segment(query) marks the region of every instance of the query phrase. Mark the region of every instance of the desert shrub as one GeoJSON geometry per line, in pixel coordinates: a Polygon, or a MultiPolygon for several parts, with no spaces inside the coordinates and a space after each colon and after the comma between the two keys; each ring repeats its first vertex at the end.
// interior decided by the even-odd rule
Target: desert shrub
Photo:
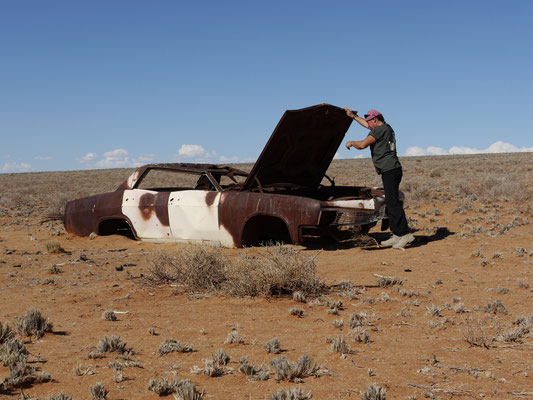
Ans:
{"type": "Polygon", "coordinates": [[[226,344],[242,344],[244,343],[244,339],[242,335],[236,330],[232,330],[228,335],[225,341],[223,342],[226,344]]]}
{"type": "Polygon", "coordinates": [[[238,296],[255,296],[259,295],[272,296],[290,295],[295,292],[299,292],[305,296],[313,296],[325,291],[325,285],[315,276],[316,265],[313,258],[304,256],[301,252],[293,248],[277,245],[269,247],[265,247],[262,255],[253,258],[242,255],[228,267],[226,287],[229,292],[238,296]]]}
{"type": "Polygon", "coordinates": [[[159,380],[155,379],[151,379],[148,384],[147,390],[152,391],[160,396],[166,396],[176,392],[177,388],[181,383],[177,380],[172,378],[169,380],[163,377],[159,380]]]}
{"type": "Polygon", "coordinates": [[[46,251],[50,254],[52,254],[61,253],[65,251],[58,240],[52,239],[53,240],[48,240],[45,245],[46,247],[46,251]]]}
{"type": "Polygon", "coordinates": [[[63,220],[64,218],[65,206],[67,202],[71,199],[70,195],[64,194],[62,193],[58,195],[54,195],[50,203],[51,203],[49,208],[46,214],[48,218],[58,220],[63,220]]]}
{"type": "Polygon", "coordinates": [[[348,335],[351,336],[354,342],[365,343],[369,343],[370,341],[370,336],[367,331],[366,329],[361,326],[357,326],[351,330],[350,331],[348,335]]]}
{"type": "Polygon", "coordinates": [[[377,286],[382,287],[392,286],[396,285],[400,285],[404,282],[401,278],[397,277],[394,277],[380,276],[377,282],[377,286]]]}
{"type": "Polygon", "coordinates": [[[190,382],[190,381],[186,379],[179,382],[178,386],[176,387],[176,391],[174,397],[175,400],[201,400],[204,396],[204,391],[200,392],[196,389],[195,385],[190,382]]]}
{"type": "Polygon", "coordinates": [[[271,360],[270,364],[276,375],[276,380],[286,380],[291,381],[309,376],[313,376],[317,377],[328,373],[330,372],[320,367],[307,355],[302,355],[297,362],[292,362],[283,356],[271,360]]]}
{"type": "Polygon", "coordinates": [[[300,292],[303,296],[316,294],[325,291],[326,285],[316,278],[315,270],[316,266],[313,259],[292,248],[279,245],[264,248],[262,255],[252,258],[244,254],[234,259],[230,259],[225,256],[220,248],[203,245],[187,246],[181,253],[174,254],[158,251],[153,255],[147,281],[154,283],[165,283],[174,282],[180,284],[186,291],[209,290],[218,290],[237,296],[253,296],[262,295],[267,296],[290,295],[295,292],[300,292]]]}
{"type": "Polygon", "coordinates": [[[17,329],[20,334],[28,336],[32,336],[39,340],[46,332],[52,332],[53,325],[48,318],[43,317],[39,310],[32,308],[26,310],[26,314],[22,317],[17,317],[16,319],[17,329]]]}
{"type": "Polygon", "coordinates": [[[483,311],[495,314],[499,313],[503,314],[507,314],[508,313],[506,308],[500,300],[496,300],[493,302],[491,302],[486,305],[483,311]]]}
{"type": "Polygon", "coordinates": [[[258,368],[254,367],[252,363],[249,362],[247,356],[243,356],[240,360],[240,364],[239,371],[244,374],[248,376],[248,380],[253,381],[265,381],[269,379],[270,375],[269,369],[266,365],[262,364],[258,368]]]}
{"type": "Polygon", "coordinates": [[[192,373],[199,374],[203,374],[210,377],[218,377],[227,374],[231,373],[232,369],[225,366],[229,360],[225,355],[219,352],[218,350],[216,354],[212,354],[212,359],[203,359],[204,368],[200,368],[195,365],[191,370],[192,373]]]}
{"type": "Polygon", "coordinates": [[[105,335],[103,339],[99,343],[97,346],[92,348],[87,357],[95,359],[98,358],[103,358],[106,352],[107,353],[132,354],[134,350],[126,348],[126,343],[121,339],[119,335],[115,335],[109,336],[105,335]]]}
{"type": "Polygon", "coordinates": [[[14,337],[9,337],[0,347],[0,360],[4,366],[8,366],[12,363],[14,359],[22,357],[26,357],[29,353],[22,342],[18,338],[14,337]]]}
{"type": "Polygon", "coordinates": [[[176,282],[182,285],[188,290],[196,291],[201,289],[208,290],[219,290],[225,279],[224,271],[228,262],[226,257],[220,248],[214,247],[207,245],[192,245],[184,248],[178,253],[174,254],[170,254],[160,250],[156,251],[152,257],[150,271],[151,275],[149,278],[156,282],[176,282]]]}
{"type": "Polygon", "coordinates": [[[0,320],[0,345],[2,345],[3,344],[13,336],[13,332],[7,323],[3,324],[0,320]]]}
{"type": "Polygon", "coordinates": [[[213,356],[213,359],[217,365],[227,365],[231,358],[223,349],[218,349],[213,356]]]}
{"type": "Polygon", "coordinates": [[[361,392],[361,400],[386,400],[386,389],[375,384],[371,384],[365,392],[361,392]]]}
{"type": "Polygon", "coordinates": [[[106,310],[102,315],[102,319],[110,321],[116,321],[117,319],[116,314],[111,310],[106,310]]]}
{"type": "Polygon", "coordinates": [[[269,400],[309,400],[313,398],[312,392],[307,392],[298,387],[291,388],[285,389],[281,388],[275,393],[270,396],[269,400]]]}
{"type": "Polygon", "coordinates": [[[280,342],[278,338],[274,338],[272,339],[266,343],[265,347],[267,353],[279,354],[281,351],[281,347],[280,342]]]}
{"type": "Polygon", "coordinates": [[[109,392],[109,390],[105,388],[104,383],[102,382],[98,382],[94,385],[90,385],[90,388],[91,400],[105,400],[107,399],[107,395],[109,392]]]}
{"type": "Polygon", "coordinates": [[[331,342],[331,350],[335,352],[339,353],[342,355],[350,354],[351,350],[350,347],[346,341],[343,336],[337,336],[327,341],[331,342]]]}
{"type": "Polygon", "coordinates": [[[172,352],[182,352],[180,353],[194,352],[195,350],[192,345],[188,344],[183,344],[179,341],[172,339],[166,339],[160,346],[157,352],[159,356],[164,356],[162,355],[168,354],[172,352]]]}
{"type": "Polygon", "coordinates": [[[296,316],[300,318],[303,317],[304,313],[304,310],[300,308],[297,308],[293,307],[288,310],[290,315],[292,315],[296,316]]]}

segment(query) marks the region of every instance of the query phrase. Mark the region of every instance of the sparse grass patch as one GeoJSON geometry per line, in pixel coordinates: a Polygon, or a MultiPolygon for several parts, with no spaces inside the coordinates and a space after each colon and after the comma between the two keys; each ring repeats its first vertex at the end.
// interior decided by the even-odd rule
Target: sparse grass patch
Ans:
{"type": "Polygon", "coordinates": [[[297,362],[293,362],[282,356],[274,359],[270,363],[276,375],[276,379],[279,380],[298,381],[307,376],[313,376],[317,377],[330,373],[326,368],[320,367],[307,355],[302,355],[297,362]]]}
{"type": "Polygon", "coordinates": [[[226,374],[230,374],[233,370],[233,369],[226,366],[230,359],[228,355],[223,350],[219,349],[215,354],[212,354],[212,359],[203,359],[204,368],[200,368],[195,365],[191,370],[192,373],[199,374],[203,374],[210,377],[218,377],[226,374]]]}
{"type": "Polygon", "coordinates": [[[380,287],[384,287],[396,285],[400,285],[404,282],[403,281],[402,279],[398,277],[394,277],[380,276],[376,284],[380,287]]]}
{"type": "Polygon", "coordinates": [[[270,396],[269,400],[309,400],[313,398],[312,392],[306,392],[298,386],[293,388],[289,388],[285,389],[281,388],[275,393],[270,396]]]}
{"type": "Polygon", "coordinates": [[[192,345],[188,344],[184,344],[179,341],[172,339],[166,339],[160,346],[157,352],[159,356],[162,356],[174,352],[186,353],[190,352],[194,352],[195,350],[192,345]]]}
{"type": "Polygon", "coordinates": [[[484,311],[489,313],[498,314],[498,313],[506,315],[508,313],[506,308],[500,300],[496,300],[493,302],[491,302],[487,304],[488,305],[484,307],[484,311]]]}
{"type": "Polygon", "coordinates": [[[361,392],[361,400],[386,400],[386,389],[380,386],[375,384],[371,384],[367,389],[365,392],[361,392]]]}
{"type": "Polygon", "coordinates": [[[109,390],[105,388],[104,383],[102,382],[98,382],[94,385],[90,385],[90,388],[91,400],[105,400],[107,399],[107,395],[109,392],[109,390]]]}
{"type": "Polygon", "coordinates": [[[292,315],[296,316],[300,318],[303,317],[304,313],[304,310],[300,308],[297,308],[293,307],[288,310],[290,315],[292,315]]]}
{"type": "Polygon", "coordinates": [[[3,324],[0,320],[0,345],[4,344],[6,341],[13,337],[13,332],[9,325],[7,323],[3,324]]]}
{"type": "Polygon", "coordinates": [[[336,337],[326,339],[326,342],[331,343],[331,350],[338,353],[342,355],[350,354],[351,350],[350,347],[346,341],[343,336],[334,336],[336,337]]]}
{"type": "Polygon", "coordinates": [[[17,330],[20,334],[33,337],[39,339],[44,336],[45,332],[52,332],[53,325],[48,318],[43,317],[39,310],[32,308],[26,310],[26,314],[22,317],[17,317],[16,320],[17,330]]]}
{"type": "Polygon", "coordinates": [[[228,335],[224,343],[227,344],[242,344],[244,343],[244,339],[242,335],[236,330],[232,330],[228,335]]]}
{"type": "Polygon", "coordinates": [[[50,254],[54,254],[66,252],[65,251],[58,240],[52,239],[53,240],[48,240],[45,245],[46,247],[46,251],[50,254]]]}

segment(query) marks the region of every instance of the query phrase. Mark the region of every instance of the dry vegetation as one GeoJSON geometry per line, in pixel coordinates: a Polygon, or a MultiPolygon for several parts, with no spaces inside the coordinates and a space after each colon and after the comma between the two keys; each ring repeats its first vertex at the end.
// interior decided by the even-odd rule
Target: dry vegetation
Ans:
{"type": "MultiPolygon", "coordinates": [[[[408,200],[407,213],[418,242],[406,251],[326,245],[322,249],[280,245],[246,249],[224,249],[210,246],[141,244],[120,236],[81,238],[66,235],[60,221],[66,199],[113,190],[133,171],[125,169],[0,175],[0,362],[0,398],[53,400],[125,398],[226,399],[369,399],[530,398],[533,385],[533,275],[533,166],[531,154],[491,155],[418,157],[402,159],[405,173],[402,188],[408,200]]],[[[338,184],[380,184],[369,159],[334,161],[327,174],[338,184]]],[[[369,235],[379,241],[385,237],[376,226],[369,235]]]]}

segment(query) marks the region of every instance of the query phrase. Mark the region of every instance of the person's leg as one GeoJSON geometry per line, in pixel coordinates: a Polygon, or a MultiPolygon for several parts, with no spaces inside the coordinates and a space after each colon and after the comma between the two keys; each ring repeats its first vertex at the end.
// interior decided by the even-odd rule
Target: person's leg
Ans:
{"type": "Polygon", "coordinates": [[[382,179],[385,193],[386,209],[389,222],[390,228],[394,235],[399,236],[403,236],[409,233],[409,229],[403,206],[399,199],[399,187],[402,177],[402,168],[398,168],[382,173],[382,179]]]}

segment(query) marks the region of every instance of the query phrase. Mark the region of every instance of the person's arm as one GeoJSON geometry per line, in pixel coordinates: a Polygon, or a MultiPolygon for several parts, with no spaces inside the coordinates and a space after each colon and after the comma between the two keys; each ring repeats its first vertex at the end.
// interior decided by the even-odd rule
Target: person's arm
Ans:
{"type": "Polygon", "coordinates": [[[346,147],[348,150],[352,147],[353,147],[360,150],[364,149],[368,147],[376,142],[376,140],[373,136],[369,135],[363,140],[359,141],[349,141],[346,143],[346,147]]]}
{"type": "Polygon", "coordinates": [[[362,118],[357,115],[357,111],[354,111],[350,109],[345,107],[344,109],[349,117],[353,119],[357,122],[362,126],[368,129],[370,129],[367,122],[364,118],[362,118]]]}

